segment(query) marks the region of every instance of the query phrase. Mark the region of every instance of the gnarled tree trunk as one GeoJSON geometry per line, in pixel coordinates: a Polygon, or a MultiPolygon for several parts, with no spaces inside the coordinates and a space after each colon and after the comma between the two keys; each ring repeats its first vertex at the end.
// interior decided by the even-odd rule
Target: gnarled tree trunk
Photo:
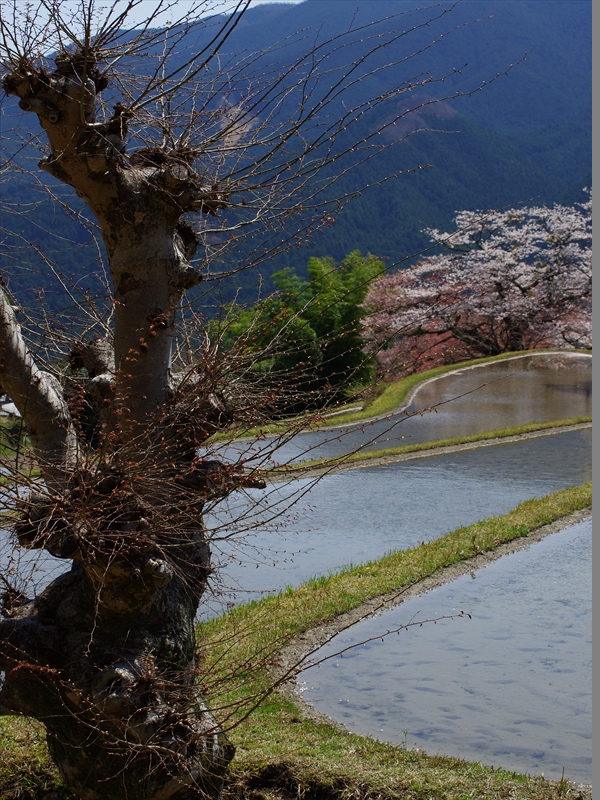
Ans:
{"type": "MultiPolygon", "coordinates": [[[[193,623],[211,566],[202,516],[206,503],[242,487],[263,484],[240,467],[199,458],[200,447],[236,415],[252,427],[263,421],[246,392],[240,405],[209,364],[190,363],[187,375],[172,375],[172,356],[177,313],[183,293],[202,278],[191,265],[198,241],[186,215],[217,215],[237,193],[236,220],[211,239],[217,252],[237,253],[244,266],[255,266],[301,242],[366,187],[340,188],[337,203],[330,192],[337,178],[402,140],[377,135],[408,114],[405,102],[390,107],[352,142],[345,131],[380,104],[444,77],[421,72],[366,102],[362,89],[355,104],[345,102],[344,92],[364,79],[379,78],[380,71],[417,57],[431,45],[401,50],[387,62],[382,51],[451,12],[442,6],[427,20],[420,10],[407,30],[404,10],[387,18],[385,31],[371,22],[355,25],[327,42],[318,37],[299,56],[280,63],[290,41],[235,64],[221,49],[251,0],[240,0],[231,16],[201,17],[202,0],[177,23],[160,30],[159,15],[179,4],[155,2],[140,32],[128,30],[128,17],[146,3],[109,3],[103,20],[93,20],[95,2],[83,0],[76,9],[53,0],[40,4],[9,4],[0,21],[0,58],[8,71],[1,84],[41,126],[48,150],[39,167],[74,190],[96,217],[108,257],[112,287],[110,325],[101,319],[102,336],[74,343],[61,383],[29,351],[9,300],[0,288],[0,374],[3,386],[22,413],[42,476],[34,491],[17,499],[14,529],[22,546],[43,549],[72,566],[33,601],[8,588],[0,626],[0,713],[37,716],[47,727],[50,750],[68,786],[85,799],[156,800],[217,797],[232,750],[201,699],[193,623]],[[142,73],[114,79],[121,100],[100,113],[110,70],[129,70],[134,60],[142,73]],[[265,236],[251,248],[249,241],[261,227],[265,236]],[[46,55],[53,47],[59,51],[52,63],[46,55]]],[[[242,343],[239,350],[265,407],[277,405],[286,387],[264,385],[253,350],[242,343]]],[[[418,100],[418,108],[444,99],[418,100]]]]}
{"type": "Polygon", "coordinates": [[[0,713],[34,716],[47,726],[49,749],[68,786],[85,799],[160,800],[218,796],[232,749],[203,702],[196,679],[195,614],[209,574],[210,556],[202,525],[202,507],[208,497],[229,492],[241,481],[215,462],[197,461],[197,447],[228,417],[223,402],[204,387],[205,402],[195,402],[193,422],[177,411],[181,398],[171,376],[171,353],[175,316],[183,290],[200,280],[188,261],[195,249],[193,230],[178,220],[187,210],[213,212],[225,202],[216,190],[206,190],[184,154],[142,150],[125,160],[121,141],[128,117],[119,105],[108,124],[95,124],[95,98],[106,84],[90,52],[60,53],[52,75],[26,62],[3,79],[5,92],[18,96],[21,108],[37,114],[52,152],[39,166],[72,187],[91,208],[99,222],[108,255],[114,289],[114,339],[81,344],[72,352],[71,362],[88,376],[87,398],[95,407],[100,447],[90,452],[59,383],[35,365],[6,296],[1,295],[0,356],[4,387],[23,414],[43,477],[39,493],[17,501],[21,514],[14,528],[21,544],[73,561],[70,571],[53,581],[37,599],[9,603],[0,622],[0,668],[4,675],[0,690],[0,713]]]}

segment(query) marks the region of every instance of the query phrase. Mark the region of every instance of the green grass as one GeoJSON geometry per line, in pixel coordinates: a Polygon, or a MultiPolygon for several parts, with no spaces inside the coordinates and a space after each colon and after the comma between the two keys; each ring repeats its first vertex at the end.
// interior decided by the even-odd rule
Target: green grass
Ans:
{"type": "Polygon", "coordinates": [[[22,446],[26,439],[23,433],[23,428],[22,421],[0,415],[0,456],[13,456],[16,450],[17,446],[22,446]]]}
{"type": "Polygon", "coordinates": [[[356,463],[365,462],[375,459],[386,458],[447,447],[509,437],[548,429],[559,428],[592,422],[592,417],[587,416],[551,421],[529,423],[518,426],[481,432],[474,434],[387,448],[365,451],[358,451],[334,458],[309,460],[281,466],[273,469],[272,473],[295,473],[318,469],[334,469],[339,466],[344,466],[356,463]]]}
{"type": "Polygon", "coordinates": [[[238,750],[232,769],[232,796],[249,797],[248,787],[272,788],[256,797],[375,798],[382,800],[402,797],[421,800],[521,798],[527,800],[576,796],[566,784],[553,783],[450,758],[431,756],[361,737],[303,718],[294,701],[270,693],[269,663],[277,663],[277,654],[285,645],[312,628],[381,595],[402,590],[451,565],[528,534],[543,525],[591,504],[591,484],[587,484],[523,503],[508,514],[461,528],[435,541],[327,576],[315,579],[298,588],[235,609],[223,617],[204,624],[198,633],[211,652],[205,669],[214,676],[225,665],[238,664],[238,685],[222,702],[239,705],[240,715],[263,692],[268,699],[230,734],[238,750]]]}
{"type": "Polygon", "coordinates": [[[239,800],[291,800],[297,798],[320,800],[487,800],[555,800],[562,797],[577,800],[592,796],[575,790],[564,781],[556,783],[541,778],[524,776],[501,768],[496,769],[450,757],[434,756],[341,731],[327,724],[320,724],[300,717],[293,702],[275,696],[234,737],[238,750],[230,772],[230,781],[224,797],[239,800]]]}
{"type": "MultiPolygon", "coordinates": [[[[24,434],[22,421],[0,416],[0,458],[4,466],[8,468],[8,473],[0,476],[0,486],[14,484],[15,480],[11,472],[16,463],[17,454],[21,465],[31,464],[31,454],[29,438],[24,434]]],[[[28,477],[39,477],[39,469],[35,468],[27,473],[28,477]]]]}
{"type": "MultiPolygon", "coordinates": [[[[0,800],[42,800],[46,792],[55,789],[60,789],[62,782],[49,758],[46,743],[45,730],[41,724],[33,720],[20,717],[0,717],[0,800]]],[[[64,792],[60,796],[65,798],[73,796],[64,792]]]]}
{"type": "MultiPolygon", "coordinates": [[[[591,483],[522,503],[510,513],[455,530],[435,541],[309,581],[297,588],[239,607],[198,627],[198,640],[207,653],[202,669],[207,681],[226,678],[227,693],[212,704],[227,705],[233,710],[228,722],[238,722],[229,735],[237,748],[225,795],[228,800],[291,800],[297,798],[328,800],[521,800],[588,799],[563,781],[557,783],[447,757],[435,756],[383,743],[304,718],[293,700],[273,692],[270,671],[283,647],[308,630],[381,595],[402,590],[449,566],[528,534],[543,525],[591,504],[591,483]],[[245,719],[244,715],[261,695],[264,702],[245,719]]],[[[47,755],[39,727],[25,720],[0,717],[0,800],[43,800],[44,790],[61,784],[47,755]]]]}

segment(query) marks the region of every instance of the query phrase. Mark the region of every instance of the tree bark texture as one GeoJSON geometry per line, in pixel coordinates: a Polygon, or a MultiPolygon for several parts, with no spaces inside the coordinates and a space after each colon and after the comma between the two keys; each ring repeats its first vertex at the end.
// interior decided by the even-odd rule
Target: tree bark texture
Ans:
{"type": "Polygon", "coordinates": [[[202,523],[202,507],[208,498],[228,493],[244,480],[214,462],[198,462],[196,449],[228,417],[225,405],[207,386],[194,385],[202,399],[194,403],[194,420],[182,414],[171,373],[171,356],[176,312],[183,292],[201,280],[189,262],[195,252],[195,234],[179,217],[189,211],[213,213],[226,202],[216,189],[207,187],[183,154],[144,149],[125,157],[123,142],[129,116],[120,104],[107,124],[95,123],[96,98],[107,82],[87,54],[60,54],[52,74],[25,62],[3,79],[4,91],[19,98],[20,108],[36,114],[50,144],[50,155],[39,166],[74,189],[96,215],[107,250],[114,293],[114,329],[112,341],[81,342],[71,355],[73,363],[88,374],[88,395],[96,406],[101,444],[94,454],[87,451],[58,380],[36,367],[7,298],[0,292],[0,368],[3,385],[23,414],[44,481],[40,495],[19,499],[15,532],[22,546],[41,549],[72,562],[71,570],[53,581],[38,598],[6,604],[0,624],[0,713],[30,715],[46,725],[50,752],[68,787],[87,800],[157,800],[217,797],[233,750],[204,704],[196,678],[195,614],[209,574],[210,554],[202,523]]]}

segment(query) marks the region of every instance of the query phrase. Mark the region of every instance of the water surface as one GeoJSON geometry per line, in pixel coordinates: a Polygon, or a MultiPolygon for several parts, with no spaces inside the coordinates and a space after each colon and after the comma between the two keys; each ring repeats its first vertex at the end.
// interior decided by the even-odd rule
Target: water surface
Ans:
{"type": "Polygon", "coordinates": [[[329,475],[316,482],[306,479],[270,486],[266,492],[238,493],[219,505],[218,513],[207,519],[207,526],[214,531],[213,557],[223,567],[219,582],[213,581],[219,601],[227,604],[251,599],[344,567],[381,557],[388,551],[412,547],[479,520],[508,512],[522,501],[591,480],[591,428],[383,466],[358,469],[329,475]],[[297,500],[296,508],[286,513],[290,501],[297,500]],[[230,520],[246,515],[236,527],[230,520]],[[230,540],[217,540],[230,534],[230,540]]]}
{"type": "Polygon", "coordinates": [[[302,685],[305,700],[358,733],[427,750],[557,779],[564,773],[568,780],[591,783],[591,661],[592,527],[590,519],[552,535],[527,549],[504,557],[486,567],[352,627],[313,657],[319,658],[416,619],[431,619],[465,609],[473,618],[453,619],[411,628],[361,646],[305,672],[302,685]]]}
{"type": "MultiPolygon", "coordinates": [[[[486,517],[505,513],[522,501],[591,480],[591,428],[501,445],[331,474],[317,481],[305,479],[272,485],[263,491],[236,492],[205,517],[208,531],[213,538],[213,562],[222,569],[215,574],[199,614],[214,614],[233,603],[243,602],[349,565],[375,559],[392,550],[409,548],[486,517]]],[[[54,577],[68,569],[71,563],[53,558],[44,551],[16,548],[7,534],[0,531],[0,570],[14,580],[29,595],[41,591],[54,577]]]]}
{"type": "Polygon", "coordinates": [[[338,456],[360,449],[369,451],[388,447],[454,437],[531,423],[591,415],[591,379],[592,357],[578,354],[537,354],[460,369],[427,382],[419,388],[406,409],[412,416],[408,417],[403,413],[370,423],[299,434],[272,452],[273,440],[257,443],[235,443],[223,449],[228,459],[248,458],[253,454],[260,459],[281,463],[297,460],[338,456]]]}

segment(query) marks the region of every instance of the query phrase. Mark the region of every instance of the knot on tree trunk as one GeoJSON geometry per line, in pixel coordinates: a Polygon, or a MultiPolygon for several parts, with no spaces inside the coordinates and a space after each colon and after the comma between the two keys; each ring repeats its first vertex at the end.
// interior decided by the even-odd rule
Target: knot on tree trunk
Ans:
{"type": "Polygon", "coordinates": [[[112,337],[102,337],[88,342],[78,341],[74,344],[68,357],[69,365],[74,369],[78,369],[85,368],[91,378],[106,373],[114,373],[115,369],[114,343],[112,337]]]}
{"type": "Polygon", "coordinates": [[[151,188],[161,190],[159,196],[169,200],[177,214],[177,218],[187,211],[199,211],[216,217],[219,210],[226,208],[230,205],[228,189],[197,173],[193,166],[193,162],[200,152],[189,149],[173,149],[169,150],[155,147],[146,147],[134,151],[129,158],[129,167],[143,175],[151,188]]]}
{"type": "Polygon", "coordinates": [[[63,53],[56,58],[56,71],[52,74],[25,62],[20,69],[5,76],[2,85],[6,93],[15,95],[21,98],[19,104],[22,109],[36,113],[41,120],[56,125],[72,124],[77,127],[93,120],[98,87],[104,88],[107,84],[93,63],[79,64],[75,54],[63,53]]]}
{"type": "Polygon", "coordinates": [[[0,575],[0,616],[7,618],[13,616],[20,608],[31,601],[28,597],[7,579],[4,575],[0,575]]]}
{"type": "Polygon", "coordinates": [[[57,558],[72,559],[81,566],[95,594],[97,607],[112,613],[128,614],[145,612],[151,607],[160,591],[170,584],[176,575],[185,580],[192,595],[199,598],[204,589],[210,569],[210,552],[202,526],[202,508],[208,497],[222,495],[226,488],[212,484],[206,470],[154,474],[151,469],[146,477],[118,471],[80,472],[74,475],[64,494],[55,496],[36,494],[17,500],[14,531],[21,545],[26,548],[44,549],[57,558]],[[195,480],[186,481],[193,473],[195,480]]]}
{"type": "Polygon", "coordinates": [[[234,751],[203,702],[196,677],[193,619],[195,605],[181,602],[187,591],[179,581],[170,597],[163,598],[163,608],[125,620],[96,606],[93,595],[83,602],[87,584],[80,568],[56,579],[39,597],[22,608],[15,618],[0,620],[0,633],[5,644],[0,654],[0,669],[5,672],[0,688],[0,708],[39,718],[47,727],[49,751],[72,790],[88,800],[149,800],[194,798],[219,795],[225,769],[234,751]]]}
{"type": "Polygon", "coordinates": [[[69,404],[71,415],[84,437],[92,446],[97,447],[101,440],[102,429],[110,420],[114,405],[115,387],[115,371],[114,348],[112,337],[104,337],[88,342],[78,341],[74,344],[68,357],[68,363],[74,374],[71,382],[68,386],[69,404]]]}

